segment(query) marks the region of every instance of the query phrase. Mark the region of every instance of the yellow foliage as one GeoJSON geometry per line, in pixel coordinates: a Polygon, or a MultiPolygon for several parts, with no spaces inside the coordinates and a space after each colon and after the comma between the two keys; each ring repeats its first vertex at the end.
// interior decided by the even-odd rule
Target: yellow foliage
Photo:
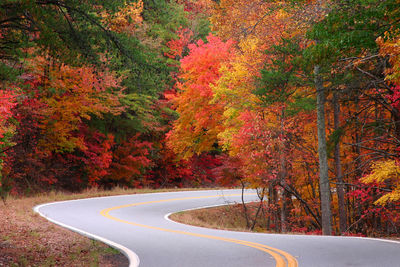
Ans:
{"type": "Polygon", "coordinates": [[[383,56],[389,56],[389,60],[391,67],[385,70],[386,75],[387,75],[385,79],[395,84],[400,84],[400,31],[397,31],[393,33],[385,33],[386,41],[381,37],[377,38],[377,43],[380,47],[380,54],[383,56]]]}
{"type": "Polygon", "coordinates": [[[229,150],[233,157],[236,153],[230,148],[232,139],[242,126],[242,122],[239,117],[242,112],[248,110],[256,110],[259,102],[259,98],[253,94],[254,88],[254,78],[257,77],[259,70],[262,65],[264,58],[263,52],[260,48],[261,44],[259,39],[255,37],[249,37],[240,41],[238,45],[239,49],[236,51],[235,56],[231,61],[222,65],[219,70],[222,75],[215,85],[211,85],[214,95],[210,103],[223,103],[224,107],[223,118],[224,130],[218,133],[218,138],[220,143],[224,149],[229,150]]]}
{"type": "Polygon", "coordinates": [[[124,32],[129,34],[133,34],[136,29],[138,25],[140,25],[143,21],[141,14],[143,11],[143,4],[142,0],[138,0],[135,4],[135,2],[127,4],[123,7],[117,12],[111,15],[105,12],[102,13],[103,22],[108,26],[109,30],[114,31],[120,33],[124,32]]]}
{"type": "Polygon", "coordinates": [[[375,204],[381,205],[385,205],[392,201],[396,201],[400,199],[400,166],[396,164],[395,160],[388,160],[386,161],[381,161],[373,164],[372,169],[372,173],[365,177],[361,179],[362,182],[367,183],[376,183],[374,182],[380,183],[389,180],[395,184],[395,189],[391,192],[386,194],[377,200],[375,204]]]}
{"type": "Polygon", "coordinates": [[[226,39],[232,38],[237,41],[244,39],[251,35],[261,39],[265,42],[269,42],[276,37],[276,32],[281,30],[282,25],[281,21],[283,14],[278,7],[282,6],[282,3],[277,2],[273,3],[266,1],[233,0],[232,0],[221,0],[214,10],[210,20],[212,24],[212,30],[218,32],[218,34],[221,38],[226,39]]]}

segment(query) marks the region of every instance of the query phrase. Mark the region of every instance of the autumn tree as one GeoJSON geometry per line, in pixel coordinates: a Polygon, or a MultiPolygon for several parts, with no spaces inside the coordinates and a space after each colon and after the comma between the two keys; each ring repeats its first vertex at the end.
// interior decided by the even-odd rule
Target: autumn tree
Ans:
{"type": "Polygon", "coordinates": [[[0,93],[0,196],[4,202],[12,186],[6,174],[4,177],[3,165],[4,163],[4,159],[7,155],[7,151],[9,147],[13,145],[12,141],[12,137],[15,132],[15,126],[10,120],[12,116],[12,109],[16,104],[16,92],[11,91],[1,90],[0,93]]]}
{"type": "MultiPolygon", "coordinates": [[[[317,40],[314,45],[307,48],[305,55],[319,67],[317,77],[325,82],[319,85],[326,93],[334,91],[334,101],[337,109],[339,102],[344,102],[355,116],[346,119],[353,122],[338,127],[338,122],[336,117],[336,129],[330,141],[335,143],[337,149],[340,138],[345,138],[343,135],[352,128],[354,132],[353,140],[346,145],[351,145],[354,153],[354,160],[350,164],[355,167],[352,173],[356,184],[367,166],[366,161],[380,158],[387,148],[385,137],[376,135],[373,125],[384,121],[390,108],[386,102],[382,92],[387,90],[382,75],[382,60],[377,54],[376,38],[382,35],[386,29],[395,26],[396,22],[388,18],[385,14],[392,14],[396,17],[395,1],[387,1],[383,2],[375,1],[368,3],[363,1],[339,2],[332,1],[325,6],[327,14],[324,18],[315,23],[307,36],[313,40],[317,40]],[[375,113],[375,118],[370,117],[370,113],[375,113]]],[[[336,173],[341,206],[343,204],[343,179],[344,173],[337,167],[336,173]]],[[[351,211],[358,215],[356,221],[362,220],[360,203],[353,203],[357,207],[351,211]]],[[[336,166],[340,165],[338,152],[336,152],[336,166]]],[[[341,216],[341,230],[344,230],[343,214],[341,216]]]]}
{"type": "MultiPolygon", "coordinates": [[[[399,86],[400,82],[399,76],[400,70],[400,59],[399,38],[397,33],[386,32],[384,37],[388,39],[384,40],[382,36],[377,39],[377,42],[380,47],[380,52],[382,56],[388,56],[390,67],[385,70],[386,75],[385,79],[391,87],[391,91],[388,95],[387,98],[394,109],[394,124],[398,123],[397,118],[397,112],[400,112],[399,86]]],[[[393,159],[374,163],[372,167],[371,173],[364,177],[363,177],[362,181],[369,184],[374,183],[382,184],[385,182],[389,187],[389,191],[375,201],[375,204],[384,205],[398,201],[400,199],[399,176],[400,176],[399,159],[398,154],[399,150],[397,146],[396,153],[398,155],[393,155],[393,159]]]]}
{"type": "Polygon", "coordinates": [[[184,158],[188,158],[195,154],[210,150],[216,142],[218,133],[221,131],[220,118],[222,114],[222,106],[217,103],[211,105],[210,101],[213,97],[213,93],[210,85],[216,82],[220,76],[219,67],[222,63],[228,61],[231,57],[233,41],[223,42],[218,38],[210,34],[207,38],[208,43],[204,43],[201,39],[195,44],[189,45],[190,53],[181,60],[182,73],[180,77],[182,83],[178,85],[180,91],[176,99],[176,109],[180,116],[175,123],[173,129],[168,135],[168,142],[175,152],[179,154],[184,158]]]}

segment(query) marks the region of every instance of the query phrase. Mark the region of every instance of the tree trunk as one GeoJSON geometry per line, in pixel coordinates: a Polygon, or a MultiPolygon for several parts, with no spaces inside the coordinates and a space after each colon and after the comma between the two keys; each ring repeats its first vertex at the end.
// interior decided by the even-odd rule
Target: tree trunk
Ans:
{"type": "Polygon", "coordinates": [[[246,221],[246,226],[248,230],[250,228],[250,224],[249,217],[246,204],[244,200],[244,196],[245,184],[241,179],[240,181],[242,185],[241,196],[243,211],[244,216],[246,221]]]}
{"type": "MultiPolygon", "coordinates": [[[[347,225],[347,217],[345,203],[345,196],[343,180],[343,176],[340,157],[340,143],[338,139],[335,145],[334,155],[336,173],[337,187],[336,187],[338,199],[339,223],[340,234],[346,233],[347,225]]],[[[333,96],[334,121],[334,129],[335,131],[339,130],[340,124],[339,115],[340,117],[340,105],[338,101],[338,96],[336,91],[333,96]]]]}
{"type": "MultiPolygon", "coordinates": [[[[284,124],[285,116],[284,109],[282,108],[280,116],[280,135],[279,146],[280,166],[280,170],[279,174],[280,184],[284,186],[285,184],[286,186],[287,179],[286,160],[285,147],[286,147],[284,138],[284,124]]],[[[284,233],[288,232],[287,221],[288,214],[287,201],[288,195],[285,189],[282,192],[281,199],[281,203],[282,203],[280,211],[281,228],[281,232],[284,233]]]]}
{"type": "MultiPolygon", "coordinates": [[[[355,149],[356,158],[355,161],[355,178],[353,182],[357,182],[362,176],[362,172],[361,168],[362,164],[361,155],[361,143],[363,138],[362,137],[362,126],[360,122],[362,119],[361,117],[361,120],[358,114],[356,121],[355,128],[355,144],[356,142],[355,149]]],[[[357,222],[356,226],[355,224],[356,232],[362,232],[363,225],[361,220],[362,216],[362,209],[363,211],[362,203],[361,201],[357,201],[357,198],[355,198],[354,206],[355,210],[354,213],[355,219],[357,222]]],[[[359,100],[360,95],[356,95],[355,104],[355,109],[358,111],[360,107],[359,104],[360,98],[359,100]]]]}
{"type": "Polygon", "coordinates": [[[263,204],[265,193],[265,188],[262,188],[262,189],[261,193],[258,193],[258,196],[260,200],[259,205],[256,212],[253,222],[250,228],[251,231],[253,231],[256,225],[259,215],[260,212],[263,206],[263,204]]]}
{"type": "Polygon", "coordinates": [[[267,218],[266,227],[269,231],[270,230],[271,220],[272,215],[271,210],[272,203],[273,199],[273,187],[270,183],[268,190],[268,194],[267,209],[267,218]]]}
{"type": "Polygon", "coordinates": [[[330,188],[328,172],[327,151],[326,139],[325,124],[325,111],[324,107],[325,101],[325,95],[322,78],[320,74],[320,66],[315,64],[314,69],[314,73],[316,89],[317,101],[317,119],[318,141],[319,166],[320,174],[319,176],[320,180],[320,188],[321,210],[322,231],[323,235],[332,235],[331,213],[331,209],[330,188]]]}

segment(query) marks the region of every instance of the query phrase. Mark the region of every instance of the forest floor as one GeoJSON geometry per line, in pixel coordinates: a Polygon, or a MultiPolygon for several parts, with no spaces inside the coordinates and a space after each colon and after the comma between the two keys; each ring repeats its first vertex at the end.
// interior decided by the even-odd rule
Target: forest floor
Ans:
{"type": "MultiPolygon", "coordinates": [[[[95,197],[117,195],[147,193],[166,191],[176,191],[180,189],[166,190],[136,189],[124,189],[119,188],[108,191],[93,189],[77,194],[57,192],[52,192],[31,197],[23,197],[17,198],[11,197],[7,199],[6,203],[0,203],[0,267],[7,266],[100,266],[108,267],[115,266],[128,266],[129,263],[126,257],[118,251],[100,242],[91,240],[78,234],[58,226],[48,221],[33,211],[33,208],[37,205],[50,202],[95,197]]],[[[182,189],[185,190],[194,190],[192,189],[182,189]]]]}

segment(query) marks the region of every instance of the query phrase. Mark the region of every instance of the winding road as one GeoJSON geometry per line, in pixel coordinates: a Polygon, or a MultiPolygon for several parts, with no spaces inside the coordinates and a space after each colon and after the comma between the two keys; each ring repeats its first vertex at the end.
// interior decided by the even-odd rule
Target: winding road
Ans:
{"type": "MultiPolygon", "coordinates": [[[[386,240],[350,237],[313,236],[251,233],[226,231],[195,227],[174,222],[168,219],[169,214],[183,210],[241,202],[241,190],[210,190],[208,191],[188,191],[104,197],[60,202],[50,203],[35,207],[35,211],[52,222],[108,244],[121,250],[128,256],[131,266],[152,267],[210,267],[233,266],[244,267],[257,266],[294,267],[299,266],[310,267],[375,266],[379,267],[400,266],[400,243],[386,240]]],[[[257,196],[251,191],[246,191],[245,201],[257,200],[257,196]]]]}

